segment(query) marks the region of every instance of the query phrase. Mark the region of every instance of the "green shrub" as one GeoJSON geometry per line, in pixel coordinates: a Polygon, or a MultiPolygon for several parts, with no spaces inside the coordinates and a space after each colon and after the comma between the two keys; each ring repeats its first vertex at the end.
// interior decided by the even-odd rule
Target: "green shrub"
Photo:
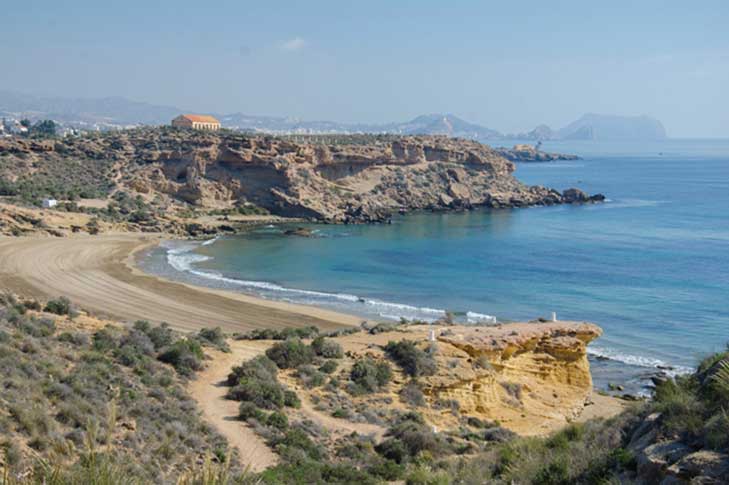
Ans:
{"type": "Polygon", "coordinates": [[[441,436],[435,433],[425,422],[421,415],[412,412],[402,415],[387,432],[388,438],[375,447],[376,451],[385,458],[400,463],[407,462],[422,452],[428,452],[434,455],[449,452],[449,446],[441,436]]]}
{"type": "Polygon", "coordinates": [[[663,427],[670,432],[692,435],[698,434],[702,428],[704,420],[704,407],[697,395],[697,384],[692,375],[664,381],[656,386],[654,397],[655,401],[654,408],[662,414],[661,418],[663,427]]]}
{"type": "Polygon", "coordinates": [[[283,369],[300,367],[302,365],[311,364],[314,358],[314,353],[311,347],[305,344],[299,338],[292,338],[274,345],[266,351],[266,356],[276,363],[279,368],[283,369]]]}
{"type": "Polygon", "coordinates": [[[322,336],[318,336],[312,341],[311,345],[312,349],[317,356],[319,356],[330,359],[338,359],[343,357],[344,355],[341,345],[322,336]]]}
{"type": "Polygon", "coordinates": [[[365,472],[347,464],[334,464],[308,460],[304,460],[292,464],[288,463],[279,465],[268,469],[261,474],[262,482],[269,485],[298,485],[321,484],[341,484],[376,485],[380,481],[365,472]]]}
{"type": "Polygon", "coordinates": [[[390,341],[385,347],[386,354],[392,359],[411,377],[416,377],[433,375],[437,370],[437,364],[433,356],[431,355],[432,349],[427,353],[416,346],[414,342],[409,340],[402,340],[399,342],[390,341]]]}
{"type": "Polygon", "coordinates": [[[146,321],[137,321],[134,325],[134,329],[144,333],[154,345],[154,349],[158,351],[171,345],[174,340],[174,335],[172,331],[166,323],[154,327],[150,325],[150,323],[146,321]]]}
{"type": "Polygon", "coordinates": [[[309,338],[313,336],[318,335],[319,331],[317,327],[309,326],[310,327],[286,328],[281,330],[269,329],[255,329],[245,334],[237,336],[236,339],[255,340],[286,340],[290,338],[309,338]]]}
{"type": "Polygon", "coordinates": [[[230,352],[230,347],[226,341],[226,337],[221,328],[217,327],[215,328],[206,328],[202,329],[198,332],[197,337],[203,344],[207,344],[224,352],[230,352]]]}
{"type": "Polygon", "coordinates": [[[301,407],[301,402],[295,392],[287,389],[284,393],[284,405],[287,407],[297,408],[297,409],[301,407]]]}
{"type": "Polygon", "coordinates": [[[319,371],[324,373],[327,374],[332,374],[337,369],[338,365],[336,361],[332,360],[327,360],[319,367],[319,371]]]}
{"type": "Polygon", "coordinates": [[[270,444],[278,451],[280,455],[285,461],[301,463],[310,460],[322,460],[324,457],[324,452],[321,447],[312,441],[303,429],[296,427],[290,427],[283,434],[272,437],[270,444]]]}
{"type": "Polygon", "coordinates": [[[405,472],[405,467],[402,465],[390,460],[384,459],[370,466],[367,470],[370,474],[383,480],[390,482],[402,479],[405,472]]]}
{"type": "Polygon", "coordinates": [[[93,345],[94,350],[101,352],[105,352],[113,349],[118,346],[118,341],[113,331],[108,328],[104,328],[99,330],[92,335],[92,339],[93,345]]]}
{"type": "Polygon", "coordinates": [[[557,459],[546,464],[538,470],[533,483],[536,485],[562,485],[570,482],[570,472],[568,462],[564,459],[557,459]]]}
{"type": "Polygon", "coordinates": [[[243,420],[254,419],[258,420],[259,422],[263,422],[266,418],[265,413],[258,408],[253,402],[245,401],[240,403],[239,408],[239,418],[243,420]]]}
{"type": "Polygon", "coordinates": [[[283,407],[284,403],[284,391],[281,385],[275,381],[266,381],[253,378],[242,377],[236,385],[229,390],[228,398],[239,401],[248,401],[263,409],[277,409],[283,407]]]}
{"type": "Polygon", "coordinates": [[[357,361],[353,366],[350,373],[350,379],[354,384],[351,389],[355,394],[374,392],[386,386],[392,375],[391,368],[387,362],[380,362],[368,357],[357,361]]]}
{"type": "Polygon", "coordinates": [[[418,407],[420,406],[424,406],[426,402],[425,397],[420,387],[416,381],[410,381],[400,390],[399,394],[401,401],[409,405],[418,407]]]}
{"type": "Polygon", "coordinates": [[[266,420],[267,425],[275,428],[280,430],[284,430],[288,428],[288,420],[287,416],[283,413],[275,411],[270,414],[266,420]]]}
{"type": "Polygon", "coordinates": [[[325,375],[315,367],[311,365],[304,365],[297,368],[297,376],[305,387],[310,388],[318,387],[324,384],[325,380],[325,375]]]}
{"type": "Polygon", "coordinates": [[[48,301],[44,307],[44,311],[58,315],[71,315],[71,303],[69,299],[65,297],[60,297],[57,299],[48,301]]]}
{"type": "Polygon", "coordinates": [[[177,372],[183,375],[190,376],[193,372],[201,369],[204,356],[202,349],[197,341],[190,339],[180,339],[164,349],[158,356],[158,360],[169,364],[173,366],[177,372]]]}
{"type": "Polygon", "coordinates": [[[432,470],[431,468],[424,466],[419,466],[409,473],[405,481],[405,485],[449,485],[451,482],[450,477],[443,471],[432,470]]]}
{"type": "Polygon", "coordinates": [[[232,386],[236,385],[242,377],[267,381],[277,381],[277,365],[265,355],[261,355],[243,363],[239,366],[234,366],[227,378],[227,385],[232,386]]]}

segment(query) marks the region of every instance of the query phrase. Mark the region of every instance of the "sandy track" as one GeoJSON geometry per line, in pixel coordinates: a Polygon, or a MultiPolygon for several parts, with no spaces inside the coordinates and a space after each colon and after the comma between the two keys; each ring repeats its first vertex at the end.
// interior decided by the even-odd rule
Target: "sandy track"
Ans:
{"type": "Polygon", "coordinates": [[[230,444],[238,449],[242,465],[249,467],[252,471],[259,472],[270,466],[275,465],[278,461],[277,455],[270,449],[259,435],[245,423],[237,419],[239,403],[235,401],[224,399],[228,388],[224,385],[225,381],[233,366],[250,359],[264,352],[266,344],[256,346],[256,342],[234,341],[231,345],[231,353],[207,350],[206,353],[213,359],[206,364],[206,368],[188,385],[188,391],[197,402],[206,420],[214,426],[227,439],[230,444]]]}
{"type": "MultiPolygon", "coordinates": [[[[188,386],[188,391],[197,402],[206,420],[216,427],[221,434],[234,446],[239,450],[241,462],[244,466],[248,466],[254,471],[260,471],[278,462],[278,456],[268,447],[263,439],[247,424],[237,419],[239,402],[224,399],[228,389],[224,383],[233,366],[262,354],[271,345],[270,341],[229,340],[231,352],[227,353],[210,350],[205,351],[212,360],[206,361],[206,367],[188,386]]],[[[304,419],[308,419],[327,430],[332,435],[340,437],[355,432],[365,435],[372,435],[377,441],[381,440],[386,430],[382,427],[364,423],[353,423],[343,419],[335,418],[315,409],[305,393],[297,392],[302,404],[301,408],[294,412],[304,419]]],[[[300,390],[299,386],[291,386],[296,390],[300,390]]]]}
{"type": "Polygon", "coordinates": [[[253,328],[276,328],[315,325],[323,329],[331,329],[359,323],[359,318],[317,308],[270,301],[236,293],[196,287],[163,279],[142,273],[129,265],[132,256],[136,251],[158,242],[158,237],[133,234],[56,238],[0,238],[0,288],[39,298],[66,296],[85,310],[129,322],[142,319],[157,323],[166,322],[178,330],[189,331],[218,326],[229,332],[249,330],[253,328]]]}

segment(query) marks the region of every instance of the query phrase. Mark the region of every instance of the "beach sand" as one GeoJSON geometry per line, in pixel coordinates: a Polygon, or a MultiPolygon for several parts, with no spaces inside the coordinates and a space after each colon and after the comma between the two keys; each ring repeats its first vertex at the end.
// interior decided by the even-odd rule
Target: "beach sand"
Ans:
{"type": "Polygon", "coordinates": [[[129,322],[145,320],[155,323],[166,322],[175,329],[189,331],[218,326],[227,332],[243,332],[256,328],[278,328],[314,325],[325,330],[357,325],[363,320],[358,317],[318,308],[267,300],[238,293],[193,286],[146,274],[135,268],[133,262],[135,254],[144,249],[159,243],[161,235],[123,234],[61,238],[0,238],[0,290],[8,290],[24,296],[45,299],[66,296],[75,304],[92,313],[129,322]]]}
{"type": "MultiPolygon", "coordinates": [[[[0,291],[10,291],[25,297],[44,299],[66,296],[76,305],[95,315],[128,322],[147,320],[155,323],[166,322],[176,329],[186,331],[219,326],[227,332],[243,332],[256,328],[276,328],[315,325],[323,329],[333,329],[360,324],[361,318],[318,308],[266,300],[237,293],[192,286],[143,273],[134,266],[135,256],[141,251],[159,243],[164,236],[122,233],[96,236],[77,236],[66,238],[0,238],[0,291]]],[[[278,457],[252,428],[237,418],[237,402],[225,399],[226,387],[221,384],[233,366],[263,352],[269,343],[230,340],[231,353],[208,350],[209,357],[205,369],[187,385],[190,394],[197,402],[205,418],[220,431],[239,452],[242,464],[254,471],[260,471],[278,462],[278,457]]],[[[300,412],[305,417],[333,431],[346,434],[356,431],[381,437],[383,431],[372,425],[353,424],[318,412],[304,397],[300,412]]],[[[612,416],[622,411],[625,403],[614,398],[593,394],[591,402],[577,421],[612,416]]]]}

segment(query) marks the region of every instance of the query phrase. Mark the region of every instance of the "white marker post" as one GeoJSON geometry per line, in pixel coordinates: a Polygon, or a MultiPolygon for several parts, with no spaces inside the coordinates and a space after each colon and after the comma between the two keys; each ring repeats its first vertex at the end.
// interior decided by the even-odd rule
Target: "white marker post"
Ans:
{"type": "Polygon", "coordinates": [[[552,319],[551,317],[552,322],[556,322],[557,320],[556,312],[552,312],[552,319]]]}

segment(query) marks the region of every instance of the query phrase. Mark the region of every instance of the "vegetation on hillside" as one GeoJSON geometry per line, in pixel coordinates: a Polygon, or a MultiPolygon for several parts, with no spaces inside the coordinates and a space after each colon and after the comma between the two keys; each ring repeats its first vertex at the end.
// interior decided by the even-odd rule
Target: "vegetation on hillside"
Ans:
{"type": "MultiPolygon", "coordinates": [[[[676,441],[691,450],[710,450],[726,456],[729,451],[729,350],[706,358],[692,375],[657,381],[654,400],[634,405],[616,418],[572,424],[548,437],[519,437],[495,423],[462,415],[456,429],[435,430],[417,411],[422,393],[416,378],[430,371],[429,353],[404,341],[388,343],[384,351],[412,380],[401,386],[400,399],[410,407],[377,418],[387,431],[381,440],[355,433],[332,436],[300,410],[303,398],[286,385],[294,379],[310,390],[318,386],[335,399],[379,393],[391,386],[392,370],[385,358],[367,358],[341,368],[343,349],[333,340],[309,331],[287,333],[267,353],[234,367],[228,377],[229,398],[239,401],[239,418],[254,428],[279,455],[281,463],[257,475],[242,471],[224,439],[202,420],[183,385],[202,365],[205,346],[228,350],[225,334],[216,328],[183,337],[167,327],[138,322],[128,329],[115,326],[89,329],[73,322],[82,316],[68,299],[60,298],[43,303],[3,296],[0,300],[0,465],[0,485],[96,483],[100,485],[128,483],[242,484],[377,483],[401,480],[407,485],[474,484],[558,484],[637,483],[642,450],[630,441],[650,421],[653,441],[676,441]]],[[[357,422],[359,411],[342,409],[333,416],[357,422]]]]}
{"type": "Polygon", "coordinates": [[[194,402],[184,391],[184,376],[190,375],[201,363],[200,341],[207,336],[183,337],[167,328],[139,322],[129,329],[109,326],[92,331],[83,330],[67,318],[73,315],[73,306],[65,299],[53,300],[44,306],[48,314],[38,313],[42,305],[34,301],[22,301],[3,295],[0,299],[0,462],[0,484],[31,483],[71,484],[76,483],[174,483],[184,475],[198,473],[206,457],[217,463],[228,462],[231,474],[236,471],[236,459],[222,436],[201,419],[194,402]]]}

